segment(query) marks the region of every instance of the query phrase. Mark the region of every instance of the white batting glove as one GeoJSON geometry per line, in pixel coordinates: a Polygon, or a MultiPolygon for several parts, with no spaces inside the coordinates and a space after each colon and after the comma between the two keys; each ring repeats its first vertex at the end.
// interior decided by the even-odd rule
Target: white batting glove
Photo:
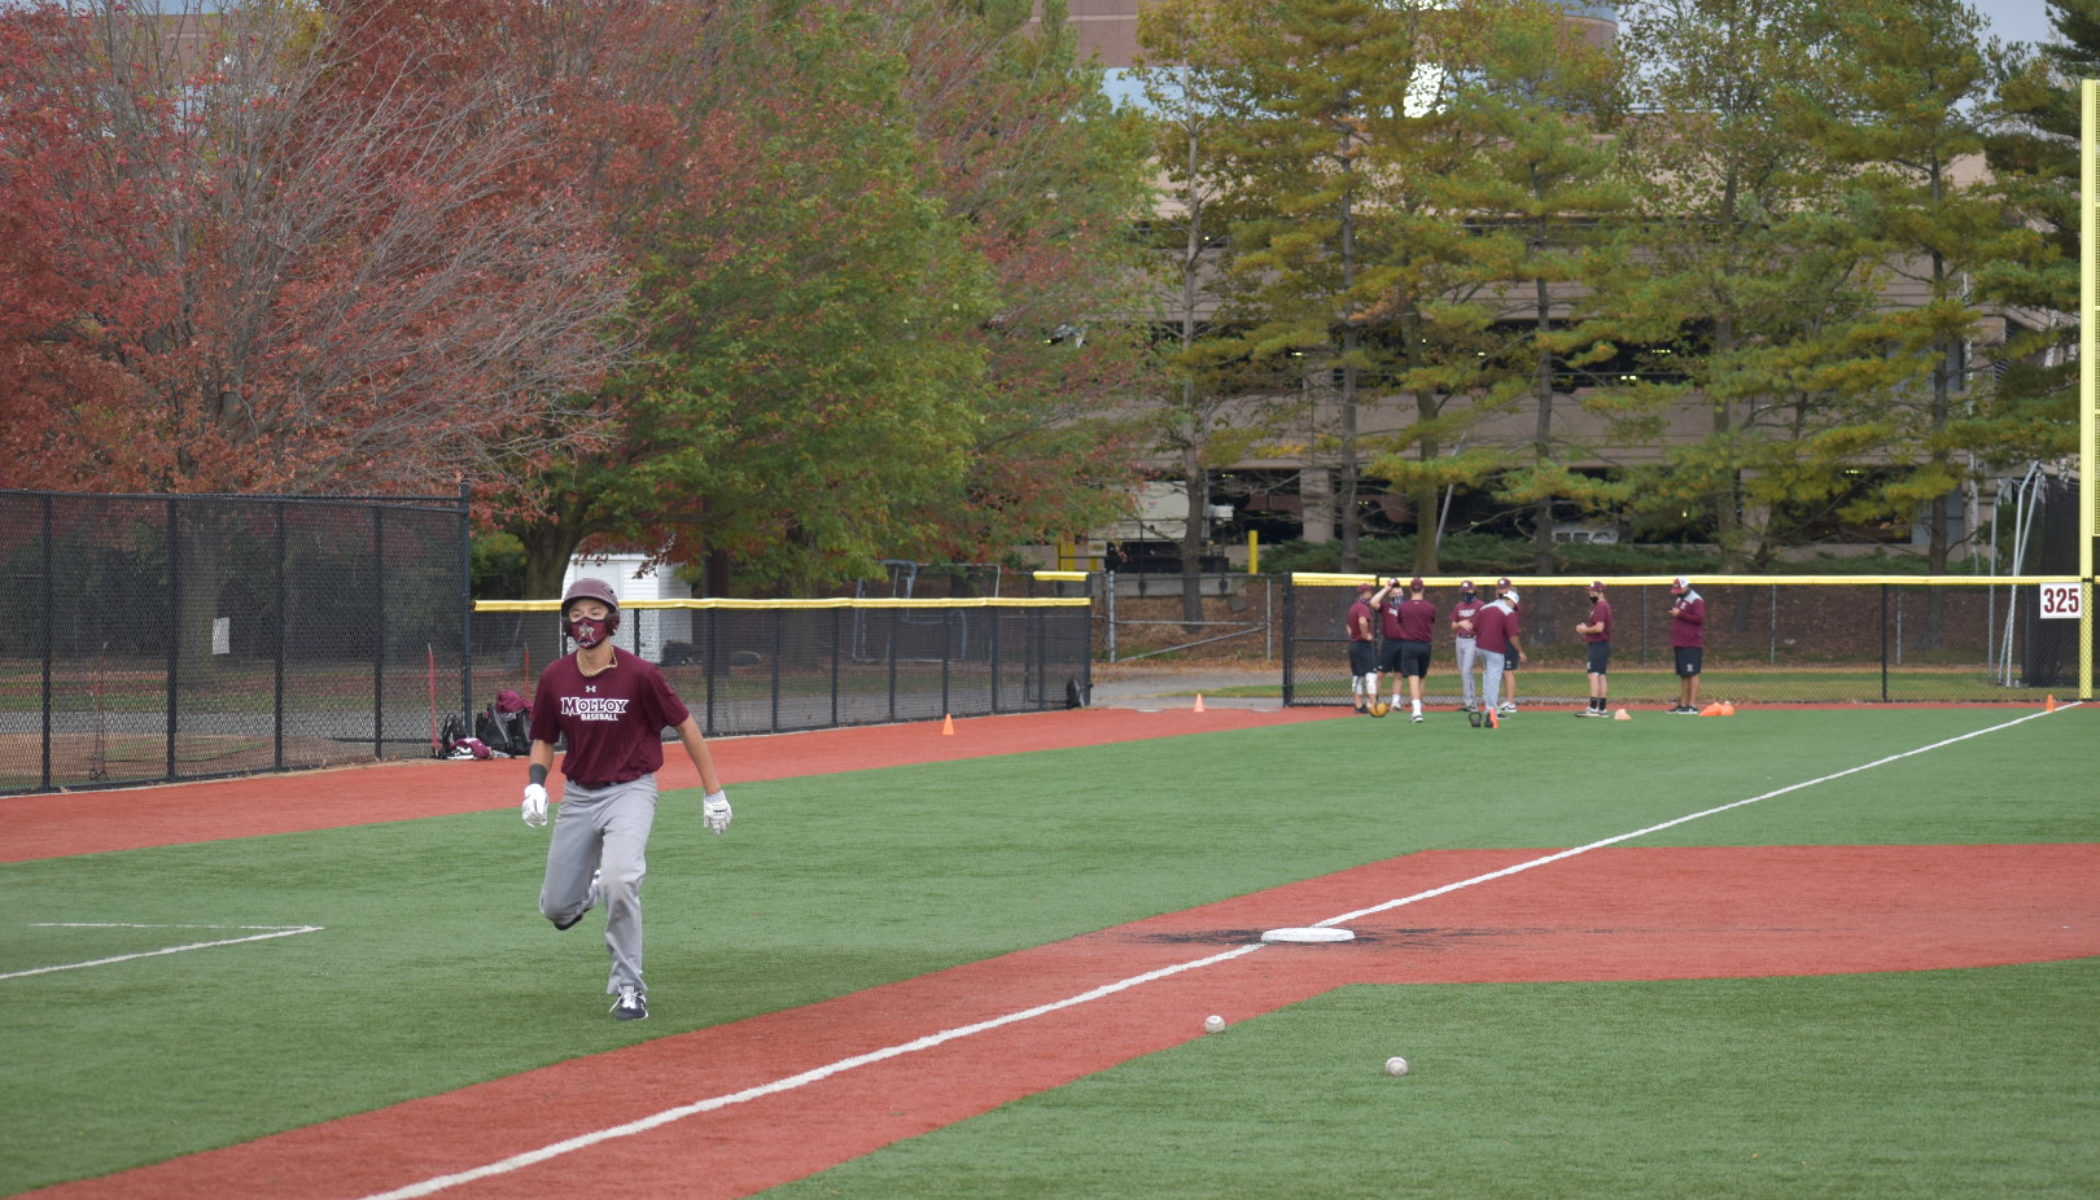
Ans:
{"type": "Polygon", "coordinates": [[[707,828],[717,836],[722,835],[730,825],[734,815],[724,790],[708,794],[703,798],[703,818],[707,828]]]}
{"type": "Polygon", "coordinates": [[[521,810],[522,818],[527,825],[534,828],[545,827],[548,823],[548,792],[542,784],[532,783],[525,786],[521,810]]]}

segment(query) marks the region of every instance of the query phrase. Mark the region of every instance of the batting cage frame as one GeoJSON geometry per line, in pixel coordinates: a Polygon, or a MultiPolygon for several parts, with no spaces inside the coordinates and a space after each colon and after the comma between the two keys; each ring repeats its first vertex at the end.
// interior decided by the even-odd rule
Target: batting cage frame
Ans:
{"type": "MultiPolygon", "coordinates": [[[[2050,697],[2090,699],[2092,643],[2085,582],[2075,575],[1973,576],[1712,576],[1690,579],[1706,604],[1702,688],[1707,695],[1775,703],[2038,702],[2050,697]]],[[[1524,661],[1519,687],[1523,703],[1580,704],[1586,695],[1587,643],[1574,629],[1590,615],[1589,584],[1603,581],[1614,619],[1609,675],[1612,696],[1646,700],[1674,697],[1670,576],[1510,576],[1510,586],[1519,593],[1524,661]]],[[[1391,574],[1296,573],[1287,582],[1284,601],[1283,700],[1289,706],[1351,706],[1346,617],[1360,582],[1385,583],[1391,574]]],[[[1450,611],[1465,577],[1476,582],[1481,601],[1494,599],[1496,577],[1443,575],[1424,579],[1426,595],[1439,609],[1426,692],[1434,704],[1461,703],[1450,611]]]]}

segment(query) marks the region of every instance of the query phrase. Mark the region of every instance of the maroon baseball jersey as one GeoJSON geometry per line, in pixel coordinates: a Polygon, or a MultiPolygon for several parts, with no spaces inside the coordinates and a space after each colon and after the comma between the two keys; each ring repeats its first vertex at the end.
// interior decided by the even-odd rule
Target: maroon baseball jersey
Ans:
{"type": "Polygon", "coordinates": [[[1673,617],[1671,629],[1671,645],[1675,648],[1703,648],[1704,621],[1706,613],[1704,600],[1695,592],[1688,592],[1678,598],[1673,608],[1673,617]]]}
{"type": "Polygon", "coordinates": [[[1585,640],[1592,643],[1609,641],[1611,636],[1612,616],[1609,601],[1599,598],[1594,605],[1585,624],[1600,627],[1597,632],[1584,634],[1585,640]]]}
{"type": "Polygon", "coordinates": [[[1452,614],[1455,637],[1462,639],[1474,638],[1475,634],[1456,627],[1456,622],[1464,620],[1476,620],[1478,611],[1485,605],[1476,598],[1472,600],[1462,600],[1454,606],[1452,614]]]}
{"type": "Polygon", "coordinates": [[[533,706],[532,739],[552,743],[565,736],[568,746],[560,769],[567,779],[600,783],[629,781],[657,771],[663,765],[662,729],[683,723],[690,713],[655,664],[615,647],[613,667],[587,678],[579,669],[574,654],[556,660],[545,669],[539,681],[533,706]]]}
{"type": "Polygon", "coordinates": [[[1425,599],[1411,599],[1400,604],[1397,612],[1398,640],[1417,642],[1429,642],[1433,640],[1437,611],[1435,604],[1425,599]]]}
{"type": "Polygon", "coordinates": [[[1349,640],[1353,642],[1367,642],[1376,640],[1376,632],[1371,623],[1372,613],[1371,605],[1367,601],[1359,599],[1351,604],[1347,620],[1349,640]]]}
{"type": "Polygon", "coordinates": [[[1484,605],[1474,615],[1476,643],[1479,650],[1496,654],[1506,654],[1509,648],[1510,628],[1515,616],[1499,602],[1484,605]]]}
{"type": "Polygon", "coordinates": [[[1401,640],[1399,612],[1402,603],[1401,593],[1393,592],[1379,605],[1382,619],[1382,634],[1388,640],[1401,640]]]}

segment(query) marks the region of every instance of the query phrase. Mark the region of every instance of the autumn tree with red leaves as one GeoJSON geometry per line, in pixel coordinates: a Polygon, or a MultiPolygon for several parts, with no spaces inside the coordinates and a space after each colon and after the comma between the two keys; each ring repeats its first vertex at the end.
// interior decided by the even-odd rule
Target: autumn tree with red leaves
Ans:
{"type": "Polygon", "coordinates": [[[12,484],[118,490],[436,491],[469,480],[483,521],[515,533],[528,549],[528,592],[549,591],[579,546],[633,546],[675,557],[734,554],[741,586],[803,590],[857,577],[882,557],[986,557],[1095,522],[1118,504],[1135,452],[1124,422],[1145,364],[1132,222],[1144,209],[1144,146],[1128,116],[1109,109],[1054,3],[1033,23],[1026,3],[816,0],[777,5],[639,0],[324,0],[316,7],[256,4],[170,23],[106,4],[79,15],[49,4],[0,18],[0,271],[0,391],[12,484]]]}
{"type": "Polygon", "coordinates": [[[713,163],[629,246],[637,272],[631,312],[645,340],[638,361],[606,389],[620,416],[616,440],[543,476],[548,516],[516,529],[527,550],[527,594],[551,590],[581,536],[680,558],[735,555],[748,585],[801,591],[863,571],[888,548],[922,545],[929,532],[923,501],[964,474],[983,365],[970,331],[991,314],[981,270],[961,249],[959,231],[932,196],[929,165],[897,86],[900,55],[870,11],[820,3],[771,9],[728,7],[717,12],[706,37],[739,87],[714,93],[685,113],[692,150],[713,163]]]}
{"type": "MultiPolygon", "coordinates": [[[[438,91],[467,86],[496,62],[526,81],[545,106],[547,151],[516,174],[513,184],[527,194],[567,197],[584,208],[628,287],[716,269],[742,250],[742,240],[723,234],[688,254],[678,247],[695,223],[735,225],[745,211],[763,213],[762,163],[747,71],[761,14],[712,0],[667,5],[650,0],[585,0],[553,6],[523,0],[330,0],[342,30],[330,36],[348,62],[337,86],[378,96],[393,85],[392,42],[408,38],[424,49],[415,69],[415,86],[438,91]]],[[[514,535],[527,549],[526,594],[545,595],[558,588],[571,552],[591,537],[664,545],[672,528],[701,510],[681,470],[698,440],[711,460],[724,458],[740,432],[710,416],[660,404],[650,377],[666,335],[651,300],[630,293],[612,314],[628,349],[622,371],[566,397],[540,420],[539,434],[568,434],[515,458],[495,486],[477,490],[477,513],[486,525],[514,535]]]]}
{"type": "Polygon", "coordinates": [[[1128,228],[1143,206],[1143,147],[1132,126],[1100,99],[1098,74],[1079,65],[1060,10],[1030,29],[1025,5],[966,6],[934,0],[710,7],[695,36],[670,44],[708,63],[712,89],[674,98],[683,133],[676,192],[619,227],[636,279],[631,314],[644,351],[599,397],[616,430],[604,446],[550,462],[504,524],[527,547],[527,594],[548,594],[579,545],[634,547],[680,560],[736,558],[739,587],[810,591],[869,573],[879,557],[982,557],[1089,524],[1114,507],[1133,473],[1131,441],[1114,415],[1126,409],[1144,359],[1124,298],[1138,282],[1128,228]]]}
{"type": "Polygon", "coordinates": [[[501,481],[560,443],[578,427],[557,417],[562,399],[593,388],[619,354],[605,324],[624,293],[604,238],[586,206],[561,190],[521,187],[550,152],[548,107],[534,80],[499,63],[443,88],[422,85],[423,47],[401,36],[364,61],[391,61],[391,72],[346,87],[344,42],[382,32],[292,6],[255,5],[162,18],[102,2],[70,9],[48,4],[0,14],[0,428],[6,484],[104,491],[448,492],[460,478],[501,481]]]}

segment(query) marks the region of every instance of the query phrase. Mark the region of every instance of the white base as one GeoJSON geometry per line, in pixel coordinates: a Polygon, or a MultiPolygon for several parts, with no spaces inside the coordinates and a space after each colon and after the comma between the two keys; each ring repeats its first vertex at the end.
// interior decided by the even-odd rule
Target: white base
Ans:
{"type": "Polygon", "coordinates": [[[1333,943],[1353,940],[1355,936],[1351,930],[1328,927],[1287,927],[1269,930],[1263,933],[1261,939],[1265,943],[1333,943]]]}

